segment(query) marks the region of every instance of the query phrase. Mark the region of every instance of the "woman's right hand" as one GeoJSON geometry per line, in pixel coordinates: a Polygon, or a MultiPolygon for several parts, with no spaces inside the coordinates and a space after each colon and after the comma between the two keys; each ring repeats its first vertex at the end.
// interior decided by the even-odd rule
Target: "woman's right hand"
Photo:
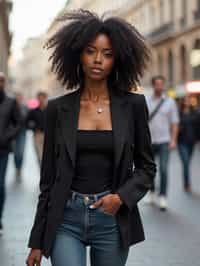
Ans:
{"type": "Polygon", "coordinates": [[[42,250],[38,249],[31,249],[31,250],[26,261],[27,266],[40,266],[41,264],[42,254],[42,250]]]}

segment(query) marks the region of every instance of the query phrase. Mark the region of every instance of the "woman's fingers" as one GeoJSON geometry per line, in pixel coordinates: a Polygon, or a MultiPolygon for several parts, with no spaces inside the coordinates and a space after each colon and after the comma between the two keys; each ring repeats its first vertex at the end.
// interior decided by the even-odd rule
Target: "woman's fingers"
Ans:
{"type": "Polygon", "coordinates": [[[99,208],[102,204],[103,202],[102,198],[100,199],[91,205],[90,208],[93,209],[99,208]]]}
{"type": "Polygon", "coordinates": [[[27,266],[40,266],[41,264],[41,260],[42,256],[41,254],[41,250],[31,250],[31,251],[26,261],[27,266]]]}

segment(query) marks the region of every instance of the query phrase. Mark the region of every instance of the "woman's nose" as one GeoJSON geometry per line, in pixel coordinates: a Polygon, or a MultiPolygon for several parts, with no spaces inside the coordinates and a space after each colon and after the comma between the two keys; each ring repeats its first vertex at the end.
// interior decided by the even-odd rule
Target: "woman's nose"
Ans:
{"type": "Polygon", "coordinates": [[[102,56],[100,52],[98,54],[97,52],[95,59],[95,63],[101,63],[102,61],[102,56]]]}

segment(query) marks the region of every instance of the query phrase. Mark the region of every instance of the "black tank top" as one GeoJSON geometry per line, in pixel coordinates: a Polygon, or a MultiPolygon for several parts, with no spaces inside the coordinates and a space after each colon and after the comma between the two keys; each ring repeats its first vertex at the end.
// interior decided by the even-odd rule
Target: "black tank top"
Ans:
{"type": "Polygon", "coordinates": [[[71,189],[80,193],[87,194],[93,194],[102,192],[111,189],[112,182],[113,178],[113,136],[111,130],[78,130],[77,135],[76,169],[76,173],[72,183],[71,189]]]}

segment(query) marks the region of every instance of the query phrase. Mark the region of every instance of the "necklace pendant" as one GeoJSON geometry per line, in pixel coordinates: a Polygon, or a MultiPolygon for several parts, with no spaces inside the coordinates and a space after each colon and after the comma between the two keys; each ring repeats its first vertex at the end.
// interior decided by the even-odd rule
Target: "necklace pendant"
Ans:
{"type": "Polygon", "coordinates": [[[104,110],[100,107],[98,108],[97,109],[97,113],[101,114],[103,111],[104,110]]]}

